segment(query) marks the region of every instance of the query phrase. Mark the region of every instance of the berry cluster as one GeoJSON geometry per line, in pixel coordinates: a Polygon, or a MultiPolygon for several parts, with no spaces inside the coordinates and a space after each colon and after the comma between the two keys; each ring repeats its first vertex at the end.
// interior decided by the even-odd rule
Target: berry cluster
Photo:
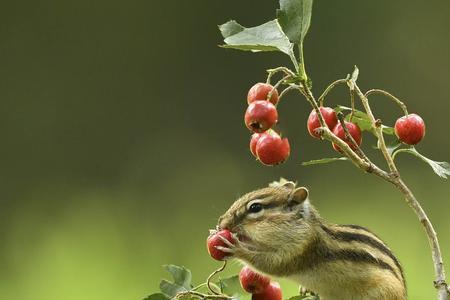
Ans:
{"type": "MultiPolygon", "coordinates": [[[[250,152],[261,162],[266,165],[276,165],[285,161],[290,156],[290,145],[287,138],[283,138],[275,131],[271,128],[278,122],[278,114],[276,106],[280,98],[277,89],[271,85],[266,83],[256,83],[249,91],[247,97],[248,107],[245,114],[245,123],[248,129],[253,132],[250,141],[250,152]]],[[[346,128],[352,139],[347,138],[346,130],[338,120],[335,110],[333,108],[321,106],[319,109],[327,126],[338,137],[346,143],[354,150],[362,144],[362,133],[360,127],[356,123],[349,121],[344,122],[346,128]]],[[[425,134],[425,125],[421,117],[416,114],[409,114],[398,119],[395,124],[395,132],[400,141],[409,145],[414,145],[420,142],[425,134]]],[[[320,139],[317,129],[321,127],[317,113],[314,109],[310,114],[307,121],[307,128],[310,135],[315,138],[320,139]]],[[[338,145],[333,143],[333,147],[337,152],[342,152],[338,145]]]]}
{"type": "MultiPolygon", "coordinates": [[[[360,127],[355,123],[348,121],[344,122],[346,128],[356,144],[346,137],[345,129],[340,122],[338,122],[337,116],[334,110],[329,107],[319,107],[320,111],[327,126],[332,130],[334,134],[349,145],[352,150],[354,150],[362,144],[362,136],[360,127]]],[[[425,134],[425,125],[423,119],[416,114],[409,114],[398,119],[395,124],[395,133],[399,140],[404,143],[410,145],[415,145],[421,141],[425,134]]],[[[308,131],[313,138],[320,138],[317,129],[320,128],[320,124],[319,119],[315,110],[310,113],[307,123],[308,131]]],[[[333,143],[333,147],[336,151],[341,152],[341,150],[337,145],[333,143]]]]}
{"type": "Polygon", "coordinates": [[[278,113],[276,107],[279,100],[278,90],[269,84],[263,83],[257,83],[248,91],[247,99],[248,107],[245,113],[245,123],[248,129],[255,133],[251,136],[250,145],[251,153],[260,161],[266,165],[276,165],[285,161],[290,156],[290,146],[287,138],[283,138],[271,128],[278,122],[278,113]]]}
{"type": "MultiPolygon", "coordinates": [[[[346,137],[345,131],[342,125],[338,121],[337,116],[335,112],[332,108],[328,107],[320,107],[319,109],[322,115],[327,126],[332,130],[335,135],[344,141],[354,150],[356,149],[356,145],[351,142],[351,140],[346,137]]],[[[307,121],[307,125],[308,131],[312,137],[316,138],[320,138],[317,129],[321,127],[320,124],[319,118],[315,110],[311,111],[311,112],[307,121]]],[[[362,138],[361,131],[358,125],[352,122],[344,122],[345,126],[348,130],[349,133],[358,146],[361,146],[362,138]]],[[[333,147],[336,151],[341,152],[341,150],[338,146],[333,143],[333,147]]]]}

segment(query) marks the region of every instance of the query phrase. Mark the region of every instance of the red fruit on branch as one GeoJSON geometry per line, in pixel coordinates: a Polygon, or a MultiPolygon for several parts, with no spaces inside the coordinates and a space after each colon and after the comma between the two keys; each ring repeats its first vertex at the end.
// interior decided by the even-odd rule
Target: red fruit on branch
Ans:
{"type": "MultiPolygon", "coordinates": [[[[345,121],[345,125],[358,146],[360,146],[362,141],[362,138],[361,131],[358,125],[354,123],[345,121]]],[[[334,127],[333,132],[334,134],[349,145],[352,150],[356,150],[356,147],[350,140],[346,138],[344,129],[341,124],[342,123],[339,123],[334,127]]],[[[333,147],[336,151],[341,152],[342,152],[340,148],[340,147],[333,143],[333,147]]]]}
{"type": "Polygon", "coordinates": [[[216,248],[218,246],[227,247],[226,243],[219,237],[221,236],[223,237],[232,243],[233,243],[233,239],[232,234],[229,230],[222,230],[214,234],[210,235],[207,239],[207,248],[210,255],[210,256],[216,260],[223,260],[228,256],[231,254],[227,253],[226,253],[216,248]]]}
{"type": "Polygon", "coordinates": [[[289,142],[287,138],[282,138],[275,132],[272,130],[268,132],[263,134],[262,134],[258,141],[256,145],[256,153],[258,158],[263,164],[268,165],[276,165],[281,163],[285,161],[289,157],[290,153],[290,147],[289,142]]]}
{"type": "Polygon", "coordinates": [[[278,119],[278,113],[276,108],[271,102],[263,100],[251,102],[248,107],[245,114],[245,124],[251,131],[256,132],[263,132],[267,130],[277,123],[278,119]]]}
{"type": "Polygon", "coordinates": [[[253,155],[253,156],[257,157],[256,149],[256,145],[259,139],[264,133],[254,133],[251,137],[250,141],[250,145],[249,146],[250,150],[253,155]]]}
{"type": "MultiPolygon", "coordinates": [[[[338,121],[337,118],[335,111],[332,108],[328,107],[319,107],[320,111],[324,118],[325,122],[330,129],[331,131],[335,127],[338,121]]],[[[307,121],[307,125],[308,131],[311,136],[315,138],[319,138],[319,134],[315,131],[317,128],[321,127],[320,124],[318,116],[315,110],[312,110],[309,116],[307,121]]]]}
{"type": "Polygon", "coordinates": [[[282,291],[278,282],[271,282],[262,293],[254,294],[252,294],[252,300],[282,300],[282,291]]]}
{"type": "Polygon", "coordinates": [[[240,283],[244,290],[248,292],[253,294],[262,293],[267,287],[270,283],[270,278],[268,277],[255,272],[250,267],[246,266],[244,266],[241,270],[239,274],[240,283]]]}
{"type": "Polygon", "coordinates": [[[279,97],[278,91],[271,85],[266,83],[256,83],[255,85],[251,87],[249,91],[247,96],[247,100],[248,104],[258,100],[269,100],[272,104],[276,105],[278,103],[279,97]],[[267,99],[268,96],[271,91],[272,93],[270,99],[267,99]]]}
{"type": "Polygon", "coordinates": [[[425,124],[422,118],[418,115],[413,113],[402,117],[397,120],[395,124],[395,132],[400,141],[406,144],[410,145],[414,145],[420,142],[423,138],[425,134],[425,124]]]}

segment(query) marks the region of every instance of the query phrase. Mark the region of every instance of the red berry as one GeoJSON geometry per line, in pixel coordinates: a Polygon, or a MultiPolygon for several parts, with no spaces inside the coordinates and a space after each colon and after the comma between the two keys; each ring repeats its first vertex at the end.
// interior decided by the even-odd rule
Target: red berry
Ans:
{"type": "Polygon", "coordinates": [[[420,142],[423,138],[425,134],[425,124],[423,120],[419,115],[415,114],[409,114],[398,119],[395,124],[395,132],[400,141],[410,145],[414,145],[420,142]]]}
{"type": "Polygon", "coordinates": [[[273,104],[275,105],[278,103],[279,97],[278,92],[275,88],[274,90],[272,85],[265,83],[256,83],[255,85],[251,87],[249,91],[247,96],[247,100],[248,104],[258,100],[268,100],[267,98],[270,92],[273,90],[272,94],[269,101],[273,104]]]}
{"type": "Polygon", "coordinates": [[[241,270],[239,274],[239,276],[240,282],[244,290],[250,293],[254,294],[261,293],[266,289],[270,282],[270,278],[255,272],[250,267],[246,266],[244,266],[241,270]]]}
{"type": "MultiPolygon", "coordinates": [[[[361,131],[358,125],[354,123],[350,122],[345,122],[346,127],[347,127],[350,134],[353,138],[359,147],[361,145],[362,139],[361,131]]],[[[345,132],[341,124],[342,123],[338,123],[333,130],[333,133],[350,146],[353,151],[357,148],[350,141],[350,140],[345,137],[345,132]]],[[[336,151],[341,152],[342,152],[340,148],[340,147],[333,143],[333,147],[336,151]]]]}
{"type": "Polygon", "coordinates": [[[281,163],[285,161],[289,157],[290,153],[290,147],[289,142],[287,138],[281,138],[275,131],[269,131],[271,132],[264,133],[259,139],[256,145],[256,153],[258,158],[263,164],[268,165],[276,165],[281,163]]]}
{"type": "Polygon", "coordinates": [[[253,156],[257,157],[256,150],[256,145],[259,139],[263,134],[264,133],[254,133],[251,137],[250,143],[249,148],[250,146],[250,150],[253,155],[253,156]]]}
{"type": "Polygon", "coordinates": [[[252,294],[252,300],[282,300],[282,292],[279,283],[275,282],[271,282],[262,293],[256,294],[252,294]]]}
{"type": "Polygon", "coordinates": [[[221,231],[214,233],[216,234],[210,235],[207,239],[207,248],[209,253],[211,257],[217,260],[225,260],[223,259],[230,255],[216,248],[218,246],[226,247],[226,244],[221,240],[219,236],[221,236],[227,239],[228,241],[233,242],[233,238],[231,232],[228,230],[221,230],[221,231]]]}
{"type": "MultiPolygon", "coordinates": [[[[320,112],[321,112],[328,127],[332,130],[336,125],[338,121],[337,118],[335,111],[332,108],[328,107],[320,107],[320,112]]],[[[312,137],[317,138],[319,138],[319,134],[315,131],[317,128],[321,127],[320,124],[318,116],[315,110],[312,110],[310,114],[308,119],[307,124],[308,131],[312,137]]]]}
{"type": "Polygon", "coordinates": [[[270,128],[277,123],[278,119],[278,114],[275,106],[269,101],[259,100],[260,101],[255,101],[250,104],[247,109],[245,115],[245,124],[251,131],[256,132],[263,132],[270,128]]]}

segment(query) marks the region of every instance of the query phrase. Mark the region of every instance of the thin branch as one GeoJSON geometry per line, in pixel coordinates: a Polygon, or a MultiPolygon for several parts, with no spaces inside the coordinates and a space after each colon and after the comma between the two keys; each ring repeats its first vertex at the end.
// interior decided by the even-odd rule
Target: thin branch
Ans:
{"type": "Polygon", "coordinates": [[[355,90],[361,101],[372,124],[372,126],[375,131],[378,141],[379,147],[384,156],[390,170],[393,176],[398,176],[398,171],[396,166],[392,158],[392,157],[387,149],[382,129],[381,122],[375,118],[372,111],[367,98],[361,91],[355,81],[349,80],[348,83],[350,88],[355,90]]]}
{"type": "Polygon", "coordinates": [[[351,108],[351,113],[349,119],[351,121],[352,121],[355,111],[355,106],[354,91],[353,89],[349,89],[350,94],[351,108]]]}
{"type": "Polygon", "coordinates": [[[427,215],[423,209],[420,204],[411,191],[401,179],[399,178],[390,181],[405,195],[405,199],[408,204],[413,210],[419,219],[425,231],[431,248],[434,265],[436,280],[435,278],[434,285],[438,292],[438,300],[448,300],[450,297],[450,291],[448,286],[446,282],[446,278],[444,266],[438,238],[433,226],[427,215]]]}

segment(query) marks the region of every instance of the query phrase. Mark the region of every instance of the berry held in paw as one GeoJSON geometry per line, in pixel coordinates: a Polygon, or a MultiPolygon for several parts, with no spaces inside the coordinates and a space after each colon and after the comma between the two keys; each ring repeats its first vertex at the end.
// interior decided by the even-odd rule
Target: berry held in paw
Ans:
{"type": "Polygon", "coordinates": [[[229,230],[222,230],[220,231],[215,233],[211,235],[207,238],[207,248],[209,253],[211,257],[217,260],[223,260],[227,257],[230,256],[230,253],[227,253],[217,248],[220,247],[227,247],[228,245],[223,241],[221,237],[225,238],[227,240],[231,243],[233,243],[233,239],[232,234],[229,230]]]}

